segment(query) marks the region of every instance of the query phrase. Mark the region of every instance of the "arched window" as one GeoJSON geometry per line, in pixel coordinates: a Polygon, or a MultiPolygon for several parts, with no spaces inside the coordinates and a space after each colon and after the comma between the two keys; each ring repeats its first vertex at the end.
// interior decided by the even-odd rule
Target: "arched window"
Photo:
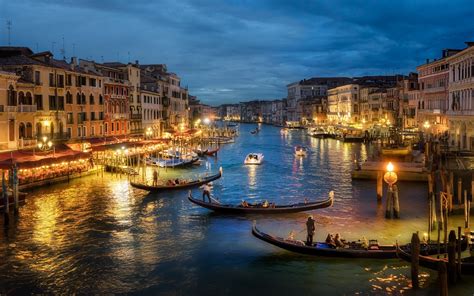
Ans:
{"type": "Polygon", "coordinates": [[[17,104],[16,97],[16,93],[12,85],[10,85],[7,95],[8,97],[8,106],[16,106],[17,104]]]}
{"type": "Polygon", "coordinates": [[[34,104],[33,103],[33,101],[32,96],[30,92],[28,92],[26,93],[25,104],[30,105],[34,104]]]}
{"type": "Polygon", "coordinates": [[[24,123],[20,123],[19,126],[19,139],[25,138],[26,136],[26,130],[25,125],[24,123]]]}
{"type": "Polygon", "coordinates": [[[85,105],[86,103],[86,97],[84,93],[81,95],[81,104],[85,105]]]}
{"type": "Polygon", "coordinates": [[[52,139],[54,138],[54,134],[55,130],[54,123],[51,122],[50,127],[50,138],[52,139]]]}
{"type": "Polygon", "coordinates": [[[31,121],[30,123],[29,121],[26,125],[26,137],[31,139],[32,137],[33,139],[33,134],[31,121]]]}
{"type": "Polygon", "coordinates": [[[72,94],[68,91],[66,95],[66,104],[73,104],[73,99],[72,94]]]}
{"type": "Polygon", "coordinates": [[[80,93],[77,93],[76,98],[76,104],[79,105],[81,104],[81,97],[80,93]]]}
{"type": "Polygon", "coordinates": [[[104,104],[103,98],[102,95],[99,95],[99,104],[104,104]]]}
{"type": "Polygon", "coordinates": [[[95,103],[94,100],[94,96],[91,94],[89,98],[89,104],[93,105],[95,103]]]}
{"type": "Polygon", "coordinates": [[[25,104],[24,101],[25,99],[24,94],[21,90],[18,94],[18,103],[21,105],[25,104]]]}
{"type": "Polygon", "coordinates": [[[36,137],[39,138],[42,136],[42,125],[39,121],[36,125],[36,137]]]}

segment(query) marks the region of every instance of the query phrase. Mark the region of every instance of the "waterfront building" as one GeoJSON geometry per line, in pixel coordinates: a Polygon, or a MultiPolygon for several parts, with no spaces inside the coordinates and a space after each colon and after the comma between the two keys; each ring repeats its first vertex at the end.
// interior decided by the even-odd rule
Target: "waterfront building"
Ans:
{"type": "Polygon", "coordinates": [[[258,100],[252,100],[254,101],[242,102],[240,104],[240,117],[242,122],[261,122],[264,120],[262,119],[261,102],[258,100]]]}
{"type": "Polygon", "coordinates": [[[300,114],[300,120],[303,125],[314,124],[320,124],[325,123],[327,118],[326,113],[326,96],[321,95],[319,96],[314,96],[309,98],[299,99],[297,106],[297,113],[300,114]]]}
{"type": "Polygon", "coordinates": [[[102,74],[78,66],[74,58],[70,64],[63,60],[56,60],[50,52],[33,53],[30,49],[23,47],[1,47],[0,52],[0,68],[7,71],[17,73],[21,77],[18,81],[16,91],[11,95],[7,110],[10,114],[9,130],[15,131],[20,139],[16,148],[23,148],[34,147],[38,138],[47,137],[56,143],[71,140],[77,141],[85,138],[102,134],[102,127],[101,115],[103,111],[102,100],[102,74]]]}
{"type": "Polygon", "coordinates": [[[448,122],[446,114],[448,104],[449,64],[447,58],[459,52],[460,50],[445,49],[442,53],[441,59],[427,60],[426,63],[417,67],[418,76],[418,80],[420,88],[420,95],[418,107],[418,116],[417,121],[419,129],[427,128],[429,132],[436,134],[444,133],[448,128],[448,122]]]}
{"type": "Polygon", "coordinates": [[[325,99],[327,96],[328,89],[334,88],[352,82],[352,78],[344,77],[313,77],[315,78],[306,79],[296,82],[287,85],[287,121],[300,122],[302,118],[301,116],[302,108],[298,103],[302,98],[307,101],[303,104],[307,104],[309,99],[316,98],[316,99],[321,98],[325,99]]]}
{"type": "Polygon", "coordinates": [[[207,118],[212,120],[216,118],[216,114],[212,107],[208,105],[200,103],[196,96],[193,96],[189,95],[189,118],[191,122],[191,123],[195,124],[198,120],[202,121],[207,118]]]}
{"type": "Polygon", "coordinates": [[[146,75],[152,77],[158,85],[161,95],[163,107],[163,111],[162,111],[165,130],[166,129],[172,130],[179,127],[184,127],[189,125],[189,117],[188,94],[187,88],[181,87],[181,81],[180,77],[173,73],[167,71],[167,66],[164,64],[152,64],[148,65],[140,65],[142,75],[146,75]]]}
{"type": "Polygon", "coordinates": [[[241,119],[240,104],[225,104],[219,111],[219,115],[222,119],[226,120],[235,121],[240,121],[241,119]]]}
{"type": "MultiPolygon", "coordinates": [[[[15,73],[0,71],[0,129],[3,131],[0,135],[0,151],[11,149],[15,149],[22,146],[19,142],[22,138],[19,137],[18,128],[18,123],[16,113],[13,109],[17,94],[17,83],[20,76],[16,75],[15,73]]],[[[27,131],[32,133],[32,123],[30,122],[28,127],[31,130],[27,131]]]]}
{"type": "Polygon", "coordinates": [[[140,98],[142,109],[142,125],[145,132],[146,137],[150,137],[154,138],[161,137],[163,132],[163,124],[162,126],[163,118],[162,120],[163,106],[162,101],[159,89],[152,86],[151,87],[146,84],[142,84],[140,91],[140,98]]]}
{"type": "Polygon", "coordinates": [[[450,144],[455,146],[461,150],[474,150],[474,42],[466,42],[467,48],[451,56],[446,59],[449,64],[449,97],[447,109],[447,114],[449,126],[450,140],[450,144]]]}
{"type": "Polygon", "coordinates": [[[357,123],[359,120],[359,84],[348,84],[328,90],[328,111],[327,116],[329,121],[333,123],[344,124],[357,123]]]}
{"type": "Polygon", "coordinates": [[[126,75],[123,70],[115,67],[104,64],[95,63],[94,61],[80,60],[79,66],[89,71],[101,73],[103,77],[104,109],[104,135],[107,136],[123,137],[129,134],[129,110],[128,106],[129,102],[129,83],[125,78],[126,75]]]}
{"type": "Polygon", "coordinates": [[[283,126],[286,121],[286,106],[285,108],[286,99],[281,99],[283,100],[275,100],[271,101],[271,114],[272,112],[271,119],[271,124],[273,124],[279,126],[283,126]]]}

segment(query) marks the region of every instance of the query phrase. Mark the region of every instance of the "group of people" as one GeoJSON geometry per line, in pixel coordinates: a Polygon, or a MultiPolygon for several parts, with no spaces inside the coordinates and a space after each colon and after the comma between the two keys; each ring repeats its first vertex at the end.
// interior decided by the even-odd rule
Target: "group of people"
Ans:
{"type": "MultiPolygon", "coordinates": [[[[316,230],[315,221],[311,215],[307,219],[306,223],[307,237],[306,241],[306,245],[311,246],[313,246],[313,238],[316,230]]],[[[339,234],[338,232],[335,236],[329,233],[326,239],[326,243],[336,248],[336,247],[340,247],[341,248],[345,247],[345,241],[339,234]]]]}
{"type": "MultiPolygon", "coordinates": [[[[274,208],[275,206],[275,204],[273,203],[269,203],[266,199],[263,203],[255,205],[251,205],[255,207],[270,208],[274,208]]],[[[251,206],[247,201],[243,200],[242,201],[240,205],[242,207],[247,208],[251,206]]]]}

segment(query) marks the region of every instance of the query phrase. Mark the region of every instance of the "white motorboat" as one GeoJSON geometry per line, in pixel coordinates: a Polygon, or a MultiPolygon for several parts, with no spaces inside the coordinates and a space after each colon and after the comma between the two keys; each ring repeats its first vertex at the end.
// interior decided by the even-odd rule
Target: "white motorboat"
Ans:
{"type": "Polygon", "coordinates": [[[262,163],[264,157],[262,153],[249,153],[246,157],[244,163],[244,164],[249,165],[258,165],[262,163]]]}
{"type": "Polygon", "coordinates": [[[298,156],[306,156],[307,154],[308,149],[304,146],[298,146],[300,145],[296,146],[295,145],[294,152],[295,150],[295,155],[298,156]]]}

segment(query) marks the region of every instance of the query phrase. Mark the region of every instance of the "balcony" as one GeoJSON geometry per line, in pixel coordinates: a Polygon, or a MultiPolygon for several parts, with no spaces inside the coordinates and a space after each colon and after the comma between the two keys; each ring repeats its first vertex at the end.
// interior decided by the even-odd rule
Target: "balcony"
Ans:
{"type": "Polygon", "coordinates": [[[112,119],[116,120],[119,119],[125,119],[127,118],[127,114],[125,113],[114,113],[116,114],[112,114],[112,119]]]}
{"type": "Polygon", "coordinates": [[[454,116],[474,116],[474,110],[460,110],[452,111],[454,110],[450,110],[446,112],[447,115],[454,116]]]}
{"type": "Polygon", "coordinates": [[[19,105],[18,108],[18,112],[36,112],[37,110],[37,106],[35,105],[19,105]]]}
{"type": "Polygon", "coordinates": [[[141,120],[142,118],[142,114],[131,114],[130,117],[130,119],[135,120],[141,120]]]}
{"type": "Polygon", "coordinates": [[[43,134],[37,135],[37,140],[40,140],[44,137],[42,136],[47,136],[49,140],[53,141],[53,144],[55,144],[54,141],[66,141],[70,139],[70,134],[66,132],[62,132],[64,133],[52,133],[54,134],[49,133],[45,133],[43,134]]]}

